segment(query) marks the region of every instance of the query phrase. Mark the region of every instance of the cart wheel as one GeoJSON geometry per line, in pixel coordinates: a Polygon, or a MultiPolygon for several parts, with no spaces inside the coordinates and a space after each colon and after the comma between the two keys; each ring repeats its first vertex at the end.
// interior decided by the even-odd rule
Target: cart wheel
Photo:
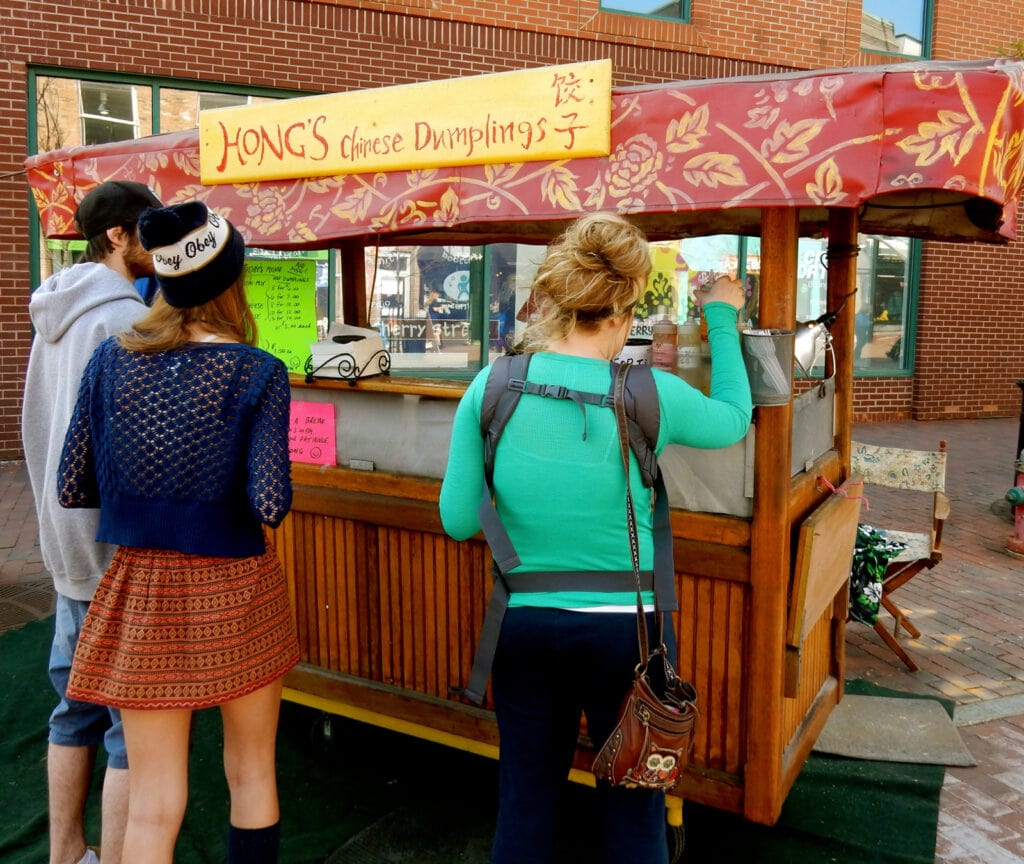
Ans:
{"type": "Polygon", "coordinates": [[[684,823],[676,826],[666,824],[666,834],[669,854],[668,856],[669,864],[680,864],[683,860],[686,835],[684,823]]]}

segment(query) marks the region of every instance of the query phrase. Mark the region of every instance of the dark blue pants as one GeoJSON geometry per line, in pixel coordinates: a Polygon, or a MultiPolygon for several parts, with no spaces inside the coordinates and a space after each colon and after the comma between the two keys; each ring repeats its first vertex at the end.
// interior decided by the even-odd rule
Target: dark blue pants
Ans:
{"type": "MultiPolygon", "coordinates": [[[[621,702],[631,683],[638,652],[635,614],[585,613],[527,607],[509,609],[504,617],[492,673],[493,690],[500,738],[499,781],[499,810],[493,848],[492,864],[547,864],[553,862],[558,810],[577,743],[582,712],[586,715],[588,733],[598,747],[613,729],[621,702]]],[[[607,864],[667,864],[664,793],[611,787],[600,782],[596,791],[597,810],[591,823],[573,827],[582,836],[602,831],[607,864]]],[[[648,616],[649,631],[655,622],[648,616]]]]}

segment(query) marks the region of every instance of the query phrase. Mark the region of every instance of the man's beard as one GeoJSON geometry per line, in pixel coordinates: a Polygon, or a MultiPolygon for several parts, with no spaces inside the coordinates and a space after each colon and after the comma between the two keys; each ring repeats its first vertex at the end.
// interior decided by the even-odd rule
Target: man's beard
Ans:
{"type": "Polygon", "coordinates": [[[124,250],[123,259],[126,267],[133,279],[154,275],[154,270],[151,254],[143,248],[137,237],[132,236],[124,250]]]}

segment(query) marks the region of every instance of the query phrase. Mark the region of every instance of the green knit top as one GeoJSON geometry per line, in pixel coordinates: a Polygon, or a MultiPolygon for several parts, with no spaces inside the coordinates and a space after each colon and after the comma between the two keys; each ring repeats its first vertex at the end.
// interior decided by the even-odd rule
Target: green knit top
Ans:
{"type": "MultiPolygon", "coordinates": [[[[494,461],[495,506],[522,562],[517,572],[558,571],[632,570],[625,505],[625,487],[614,412],[609,408],[523,394],[500,439],[494,461]]],[[[727,303],[709,303],[705,308],[712,359],[710,396],[706,396],[672,373],[654,369],[661,416],[657,453],[670,443],[699,448],[720,448],[733,444],[745,435],[751,418],[751,397],[736,328],[737,311],[727,303]]],[[[465,540],[481,530],[477,514],[483,483],[483,444],[479,416],[488,367],[477,374],[458,406],[453,425],[447,467],[440,495],[440,513],[445,531],[456,540],[465,540]]],[[[608,393],[611,383],[611,364],[605,361],[540,351],[530,361],[527,380],[596,393],[608,393]]],[[[567,609],[636,609],[635,593],[560,592],[512,593],[509,606],[539,606],[567,609]]],[[[652,516],[649,491],[643,487],[638,465],[631,452],[630,481],[637,513],[641,569],[653,568],[652,516]]]]}

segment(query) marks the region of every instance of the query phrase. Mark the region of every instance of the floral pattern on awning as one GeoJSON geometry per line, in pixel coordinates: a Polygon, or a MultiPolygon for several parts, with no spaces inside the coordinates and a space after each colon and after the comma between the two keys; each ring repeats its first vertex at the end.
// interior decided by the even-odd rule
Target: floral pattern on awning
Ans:
{"type": "Polygon", "coordinates": [[[742,213],[764,207],[859,208],[872,201],[864,223],[875,222],[889,233],[953,239],[1004,240],[1015,236],[1015,207],[1024,179],[1024,63],[1007,59],[955,63],[921,62],[763,77],[689,81],[614,90],[611,151],[607,157],[343,175],[321,178],[214,186],[200,184],[197,130],[90,147],[56,150],[27,159],[28,179],[48,237],[72,237],[75,202],[98,182],[116,177],[148,183],[167,204],[197,198],[221,211],[237,225],[251,246],[286,247],[321,244],[347,237],[451,230],[455,226],[545,222],[570,219],[585,211],[610,210],[640,216],[693,215],[693,233],[702,233],[702,215],[712,211],[742,213]],[[964,215],[965,196],[990,202],[964,215]]]}

